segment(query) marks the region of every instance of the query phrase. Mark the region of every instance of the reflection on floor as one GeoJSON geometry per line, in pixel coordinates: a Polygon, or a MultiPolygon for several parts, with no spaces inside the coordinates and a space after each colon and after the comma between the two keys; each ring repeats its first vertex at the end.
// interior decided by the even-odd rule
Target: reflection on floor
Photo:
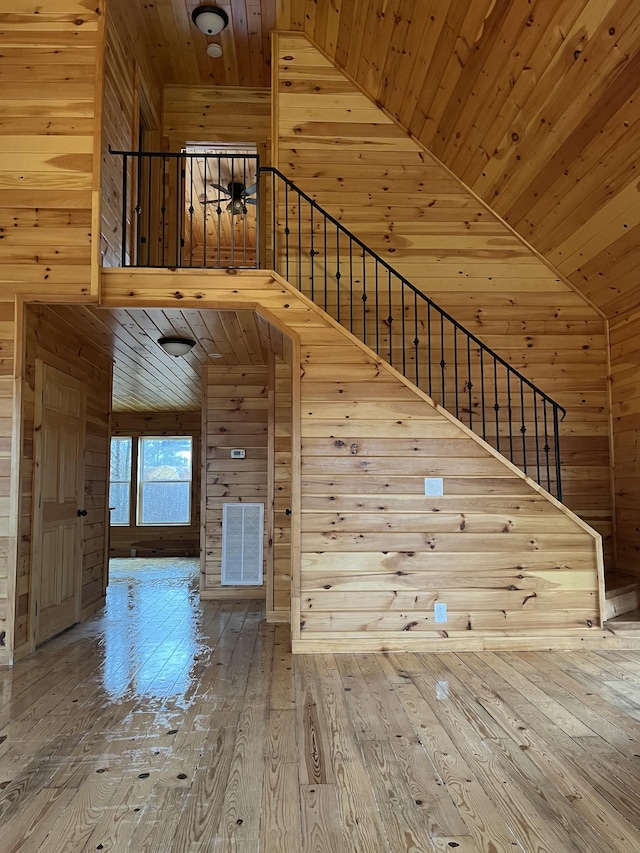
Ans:
{"type": "Polygon", "coordinates": [[[198,602],[192,568],[178,561],[173,568],[157,564],[132,574],[127,566],[115,566],[106,612],[56,638],[11,670],[0,670],[0,850],[4,853],[76,853],[100,850],[122,853],[449,853],[630,853],[640,849],[638,785],[640,778],[640,657],[637,652],[419,654],[290,656],[287,625],[265,625],[262,602],[198,602]]]}
{"type": "Polygon", "coordinates": [[[198,628],[198,594],[199,560],[195,558],[117,558],[110,560],[107,604],[101,626],[110,628],[105,633],[104,685],[111,698],[120,696],[129,683],[142,695],[160,698],[170,695],[181,696],[188,690],[189,668],[203,639],[198,628]],[[148,620],[152,620],[156,630],[150,638],[148,620]],[[179,633],[175,629],[176,622],[181,625],[179,633]]]}

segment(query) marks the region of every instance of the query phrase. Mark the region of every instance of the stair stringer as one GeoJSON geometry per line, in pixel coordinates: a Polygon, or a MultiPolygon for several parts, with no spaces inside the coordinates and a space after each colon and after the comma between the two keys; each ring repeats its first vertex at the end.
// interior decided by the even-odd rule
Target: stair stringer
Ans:
{"type": "Polygon", "coordinates": [[[189,270],[103,271],[103,303],[142,307],[180,303],[180,308],[252,308],[292,338],[300,377],[293,370],[292,643],[294,652],[322,652],[574,648],[589,642],[599,645],[612,635],[601,632],[603,569],[601,536],[275,273],[244,271],[231,273],[189,270]],[[424,477],[443,477],[443,497],[424,496],[424,477]],[[438,625],[432,620],[435,601],[447,604],[448,622],[438,625]]]}

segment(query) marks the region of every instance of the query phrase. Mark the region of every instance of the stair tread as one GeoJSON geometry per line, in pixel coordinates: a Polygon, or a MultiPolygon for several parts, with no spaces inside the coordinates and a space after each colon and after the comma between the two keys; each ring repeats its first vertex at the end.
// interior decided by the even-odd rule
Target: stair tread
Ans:
{"type": "Polygon", "coordinates": [[[606,621],[606,625],[612,627],[620,627],[627,624],[631,627],[635,627],[640,628],[640,609],[636,609],[620,616],[615,617],[606,621]]]}
{"type": "Polygon", "coordinates": [[[608,599],[623,594],[624,592],[631,591],[640,585],[640,578],[632,575],[628,575],[617,573],[612,573],[605,576],[605,597],[608,599]]]}

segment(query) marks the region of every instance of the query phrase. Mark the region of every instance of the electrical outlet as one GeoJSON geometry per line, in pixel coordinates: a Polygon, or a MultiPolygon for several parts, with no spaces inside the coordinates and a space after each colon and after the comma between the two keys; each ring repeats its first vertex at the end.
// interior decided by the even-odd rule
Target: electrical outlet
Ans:
{"type": "Polygon", "coordinates": [[[447,607],[446,603],[436,602],[434,605],[434,622],[439,623],[447,623],[447,607]]]}

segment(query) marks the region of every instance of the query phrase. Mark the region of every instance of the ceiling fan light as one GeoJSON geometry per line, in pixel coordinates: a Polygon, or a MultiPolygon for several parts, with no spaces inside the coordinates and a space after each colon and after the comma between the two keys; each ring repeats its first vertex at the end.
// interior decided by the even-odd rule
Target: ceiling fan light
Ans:
{"type": "Polygon", "coordinates": [[[188,338],[174,337],[162,337],[158,340],[158,344],[169,354],[175,357],[185,356],[194,347],[196,342],[193,340],[188,338]]]}
{"type": "Polygon", "coordinates": [[[243,215],[247,213],[247,209],[242,199],[240,198],[235,198],[227,205],[227,209],[231,214],[232,216],[239,215],[243,215]]]}
{"type": "Polygon", "coordinates": [[[228,26],[229,20],[227,13],[223,10],[213,5],[202,5],[193,10],[192,15],[192,19],[195,25],[204,33],[208,35],[216,35],[228,26]]]}

